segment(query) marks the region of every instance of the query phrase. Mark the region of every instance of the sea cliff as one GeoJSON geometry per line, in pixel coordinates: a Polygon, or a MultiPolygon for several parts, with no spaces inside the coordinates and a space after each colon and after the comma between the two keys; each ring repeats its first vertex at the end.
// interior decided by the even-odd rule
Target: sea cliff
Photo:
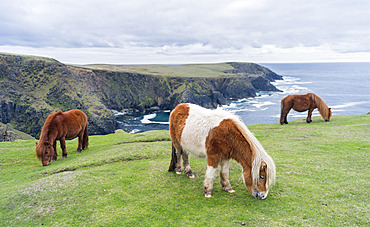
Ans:
{"type": "Polygon", "coordinates": [[[23,56],[7,54],[0,54],[0,122],[11,125],[16,129],[38,138],[45,120],[49,113],[57,110],[80,109],[86,113],[89,119],[89,130],[91,134],[106,134],[114,132],[116,128],[116,121],[112,110],[128,110],[144,112],[154,109],[172,109],[178,104],[184,102],[192,102],[208,108],[212,108],[227,104],[232,100],[256,96],[256,91],[279,91],[270,82],[283,78],[268,69],[259,65],[251,63],[235,63],[237,62],[215,64],[170,66],[166,65],[128,66],[100,65],[66,65],[54,59],[30,56],[23,56]]]}

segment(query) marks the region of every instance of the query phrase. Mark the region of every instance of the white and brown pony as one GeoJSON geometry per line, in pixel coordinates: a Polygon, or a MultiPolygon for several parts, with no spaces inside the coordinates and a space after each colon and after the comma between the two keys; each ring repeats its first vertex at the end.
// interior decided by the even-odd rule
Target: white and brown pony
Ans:
{"type": "Polygon", "coordinates": [[[299,112],[303,112],[308,110],[308,115],[306,119],[307,124],[312,122],[311,117],[313,111],[316,107],[318,109],[320,114],[325,121],[329,121],[332,115],[331,107],[330,109],[323,100],[317,95],[313,93],[306,93],[308,94],[300,95],[289,95],[282,99],[281,102],[281,108],[280,123],[281,125],[286,124],[288,124],[287,118],[288,112],[292,109],[299,112]]]}
{"type": "Polygon", "coordinates": [[[181,156],[183,160],[184,172],[189,178],[193,178],[194,175],[189,164],[188,157],[188,153],[200,157],[205,157],[207,160],[207,168],[204,183],[204,193],[206,197],[211,197],[214,179],[216,176],[216,169],[220,164],[220,180],[223,190],[232,193],[234,192],[231,186],[228,178],[229,174],[229,160],[234,159],[242,166],[243,170],[242,175],[246,186],[250,194],[259,199],[266,199],[270,186],[274,183],[276,172],[275,165],[272,159],[266,152],[260,143],[240,120],[238,117],[221,109],[211,110],[192,104],[184,104],[179,105],[171,112],[170,119],[170,134],[172,142],[172,156],[169,171],[174,171],[178,174],[181,174],[181,156]]]}

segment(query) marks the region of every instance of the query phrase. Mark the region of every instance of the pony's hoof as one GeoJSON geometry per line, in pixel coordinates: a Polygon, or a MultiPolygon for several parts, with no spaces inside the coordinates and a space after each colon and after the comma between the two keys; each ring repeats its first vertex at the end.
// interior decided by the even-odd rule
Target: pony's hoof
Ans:
{"type": "Polygon", "coordinates": [[[176,175],[177,173],[178,175],[182,173],[181,171],[176,171],[176,175]]]}
{"type": "Polygon", "coordinates": [[[205,193],[205,197],[207,198],[211,198],[212,197],[211,193],[205,193]]]}
{"type": "Polygon", "coordinates": [[[188,170],[190,171],[184,171],[185,174],[190,178],[194,178],[194,174],[193,174],[192,170],[188,170]]]}
{"type": "Polygon", "coordinates": [[[62,159],[66,159],[68,157],[64,156],[63,155],[62,159]]]}
{"type": "Polygon", "coordinates": [[[231,188],[223,188],[223,190],[230,193],[234,193],[236,191],[231,188]]]}
{"type": "Polygon", "coordinates": [[[82,151],[77,151],[76,154],[80,154],[81,152],[82,151]]]}

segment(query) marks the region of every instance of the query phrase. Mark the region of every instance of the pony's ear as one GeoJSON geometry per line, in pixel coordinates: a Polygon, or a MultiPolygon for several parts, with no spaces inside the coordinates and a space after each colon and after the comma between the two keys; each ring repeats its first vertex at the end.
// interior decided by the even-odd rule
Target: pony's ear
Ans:
{"type": "Polygon", "coordinates": [[[267,165],[263,160],[261,163],[261,169],[263,169],[267,167],[267,165]]]}
{"type": "Polygon", "coordinates": [[[328,109],[331,110],[331,108],[328,109]]]}

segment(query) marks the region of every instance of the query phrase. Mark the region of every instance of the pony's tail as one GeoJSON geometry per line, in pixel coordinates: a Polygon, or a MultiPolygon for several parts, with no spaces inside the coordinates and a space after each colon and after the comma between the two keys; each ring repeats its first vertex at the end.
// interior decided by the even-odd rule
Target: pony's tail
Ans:
{"type": "Polygon", "coordinates": [[[284,111],[285,99],[282,99],[281,102],[281,109],[280,120],[280,124],[283,125],[284,123],[284,119],[283,114],[284,116],[284,111]]]}
{"type": "Polygon", "coordinates": [[[170,172],[175,170],[177,161],[176,149],[175,148],[172,143],[172,152],[170,165],[168,171],[170,172]]]}
{"type": "Polygon", "coordinates": [[[88,140],[89,133],[88,130],[88,126],[86,125],[84,132],[82,145],[82,149],[87,149],[88,147],[88,143],[89,145],[88,140]]]}

